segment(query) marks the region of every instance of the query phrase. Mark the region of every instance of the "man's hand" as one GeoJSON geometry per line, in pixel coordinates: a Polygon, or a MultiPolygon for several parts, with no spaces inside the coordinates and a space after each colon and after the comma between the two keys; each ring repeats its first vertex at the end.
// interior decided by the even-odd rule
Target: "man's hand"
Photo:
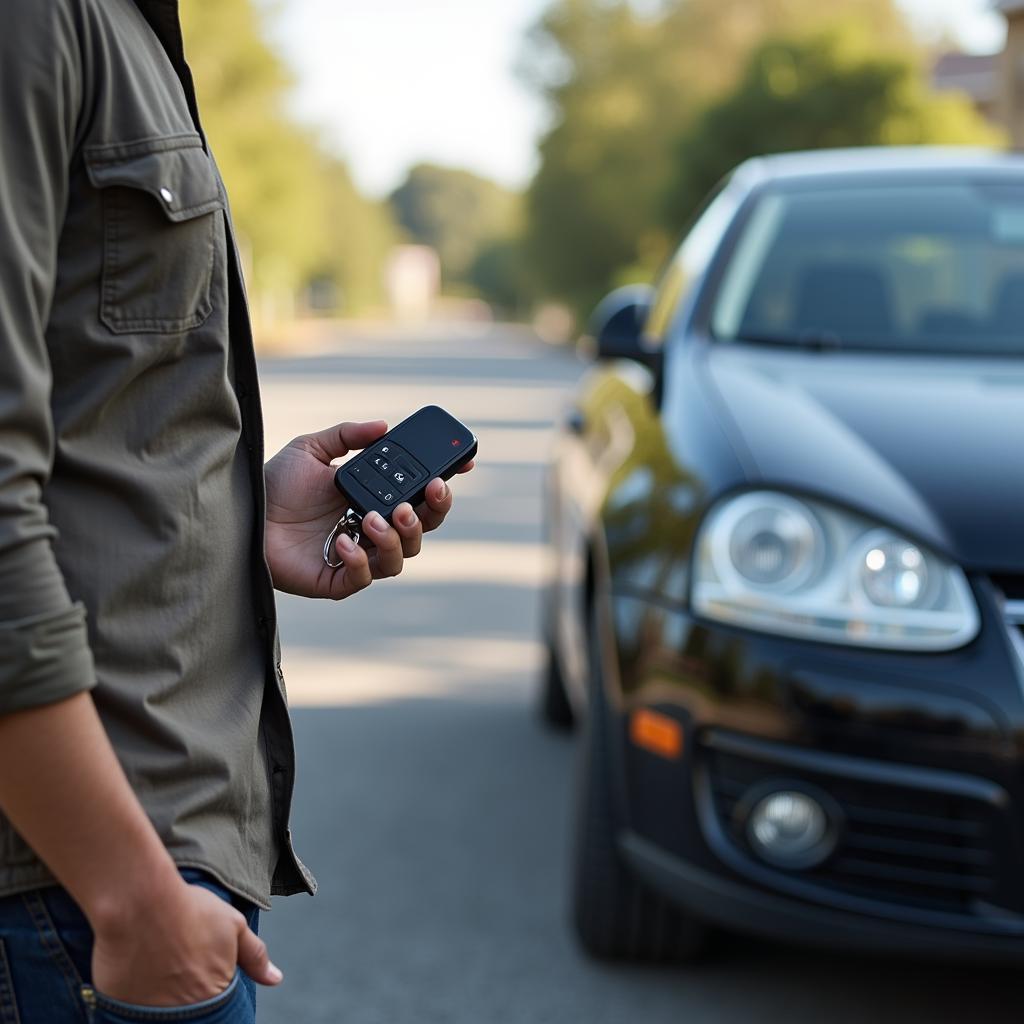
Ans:
{"type": "Polygon", "coordinates": [[[27,842],[36,850],[86,914],[95,936],[93,963],[95,988],[113,998],[140,1004],[182,1006],[218,995],[229,985],[237,964],[258,983],[274,985],[282,978],[270,964],[263,943],[247,927],[243,916],[208,890],[185,883],[130,786],[87,691],[65,700],[0,716],[0,806],[27,842]]]}
{"type": "MultiPolygon", "coordinates": [[[[265,466],[267,496],[266,555],[276,589],[304,596],[340,600],[367,587],[374,579],[397,576],[402,570],[405,559],[419,554],[423,534],[441,526],[453,503],[450,488],[438,478],[429,483],[424,504],[414,510],[407,502],[397,506],[392,516],[395,526],[390,528],[380,515],[370,512],[363,521],[363,535],[375,546],[368,552],[341,534],[335,544],[335,559],[345,562],[342,568],[330,569],[323,560],[323,543],[346,510],[346,503],[334,483],[335,468],[331,462],[370,445],[388,430],[383,420],[360,423],[344,423],[321,432],[297,437],[265,466]]],[[[462,471],[473,468],[471,462],[462,471]]]]}
{"type": "Polygon", "coordinates": [[[281,972],[270,963],[264,943],[249,929],[242,914],[202,886],[187,884],[179,878],[169,894],[139,908],[137,919],[122,906],[115,921],[94,922],[93,983],[98,992],[115,999],[138,1005],[160,1007],[182,1007],[216,997],[229,987],[237,965],[257,983],[276,986],[282,979],[281,972]]]}

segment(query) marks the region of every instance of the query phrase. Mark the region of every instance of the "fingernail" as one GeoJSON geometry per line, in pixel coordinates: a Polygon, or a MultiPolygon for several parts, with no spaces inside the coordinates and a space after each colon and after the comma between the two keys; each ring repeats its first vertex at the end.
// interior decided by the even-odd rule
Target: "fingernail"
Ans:
{"type": "Polygon", "coordinates": [[[411,508],[409,508],[402,511],[399,518],[402,524],[407,527],[412,527],[415,523],[417,518],[414,512],[411,508]]]}
{"type": "Polygon", "coordinates": [[[273,983],[278,983],[282,981],[284,976],[282,971],[277,966],[272,963],[270,963],[268,967],[268,975],[273,983]]]}
{"type": "Polygon", "coordinates": [[[443,500],[447,498],[449,493],[449,489],[447,484],[442,481],[442,483],[440,495],[440,499],[443,500]]]}
{"type": "Polygon", "coordinates": [[[338,543],[339,545],[345,553],[350,554],[354,553],[356,549],[356,544],[348,534],[341,534],[338,538],[338,543]]]}
{"type": "Polygon", "coordinates": [[[387,529],[387,525],[382,516],[376,512],[370,512],[365,519],[366,526],[376,532],[381,532],[387,529]]]}

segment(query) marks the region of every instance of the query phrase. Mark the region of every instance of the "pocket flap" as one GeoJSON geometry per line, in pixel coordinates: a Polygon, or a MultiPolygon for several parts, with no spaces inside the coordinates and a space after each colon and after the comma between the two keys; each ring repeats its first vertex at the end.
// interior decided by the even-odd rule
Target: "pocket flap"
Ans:
{"type": "Polygon", "coordinates": [[[212,161],[203,149],[200,137],[196,133],[140,140],[136,142],[89,146],[83,153],[90,181],[98,189],[118,186],[136,189],[150,194],[172,222],[188,220],[224,207],[224,201],[212,161]]]}

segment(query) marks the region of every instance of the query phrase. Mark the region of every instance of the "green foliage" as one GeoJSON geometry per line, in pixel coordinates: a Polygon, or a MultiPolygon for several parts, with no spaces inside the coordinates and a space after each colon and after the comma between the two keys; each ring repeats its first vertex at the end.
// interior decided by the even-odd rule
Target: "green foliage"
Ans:
{"type": "Polygon", "coordinates": [[[750,54],[767,36],[783,34],[799,38],[849,18],[870,28],[872,43],[877,52],[915,52],[914,40],[892,0],[667,0],[641,9],[626,0],[556,0],[531,35],[523,75],[549,100],[553,125],[540,144],[541,165],[527,195],[527,247],[529,263],[543,294],[564,298],[584,312],[617,280],[653,274],[670,250],[676,225],[665,221],[664,199],[677,177],[678,140],[704,108],[734,88],[750,54]]]}
{"type": "Polygon", "coordinates": [[[767,41],[752,55],[743,78],[734,91],[705,111],[678,144],[675,176],[665,205],[669,220],[681,227],[709,190],[733,167],[751,156],[795,150],[866,145],[963,144],[998,145],[1002,136],[981,119],[964,97],[928,92],[923,74],[912,60],[898,54],[877,55],[864,33],[850,26],[803,39],[767,41]]]}
{"type": "Polygon", "coordinates": [[[282,62],[265,44],[256,11],[249,0],[220,0],[216,3],[186,0],[181,5],[188,57],[196,82],[206,131],[228,187],[243,252],[250,253],[254,287],[297,287],[315,264],[319,253],[309,240],[318,238],[317,224],[322,195],[315,141],[291,122],[283,107],[291,83],[282,62]]]}
{"type": "Polygon", "coordinates": [[[271,296],[278,306],[288,307],[294,294],[316,275],[333,277],[350,310],[380,300],[383,258],[393,233],[386,212],[358,195],[344,167],[323,153],[315,134],[297,125],[285,107],[292,82],[286,66],[265,41],[260,15],[252,0],[181,0],[187,54],[199,96],[205,130],[228,189],[240,245],[256,298],[271,296]]]}
{"type": "Polygon", "coordinates": [[[528,193],[528,253],[541,287],[583,309],[595,303],[618,268],[638,260],[638,243],[654,231],[653,245],[658,248],[656,200],[661,191],[667,153],[660,151],[659,122],[667,116],[674,121],[684,116],[694,100],[676,86],[676,65],[663,59],[668,50],[658,38],[658,23],[640,18],[626,2],[603,3],[598,0],[563,0],[552,7],[533,36],[533,45],[541,51],[541,63],[529,75],[547,96],[555,114],[554,126],[540,144],[541,165],[528,193]]]}
{"type": "Polygon", "coordinates": [[[386,203],[369,201],[358,192],[345,165],[337,160],[324,156],[320,168],[324,198],[320,226],[324,239],[321,256],[316,268],[319,276],[333,282],[338,290],[339,308],[346,313],[355,313],[383,305],[385,301],[383,269],[389,254],[398,239],[398,233],[386,203]]]}
{"type": "Polygon", "coordinates": [[[518,229],[520,217],[520,197],[493,182],[466,171],[429,164],[419,164],[410,170],[404,182],[392,194],[389,201],[397,222],[415,242],[433,247],[438,252],[446,284],[464,284],[469,281],[472,268],[483,248],[499,240],[511,237],[518,229]]]}
{"type": "Polygon", "coordinates": [[[468,274],[468,281],[475,291],[504,314],[518,317],[527,315],[531,294],[531,287],[526,270],[525,255],[521,239],[505,238],[485,245],[481,248],[468,274]]]}

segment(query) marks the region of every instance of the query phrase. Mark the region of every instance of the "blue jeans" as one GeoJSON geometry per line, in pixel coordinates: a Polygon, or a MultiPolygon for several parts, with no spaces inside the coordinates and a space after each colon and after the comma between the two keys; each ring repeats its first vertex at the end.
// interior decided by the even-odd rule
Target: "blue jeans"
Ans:
{"type": "MultiPolygon", "coordinates": [[[[255,1024],[255,983],[238,970],[229,988],[221,995],[203,1003],[180,1008],[161,1008],[137,1006],[109,999],[91,990],[91,958],[94,937],[86,917],[65,890],[54,886],[0,899],[0,1024],[129,1024],[188,1021],[192,1024],[255,1024]]],[[[258,930],[258,907],[230,893],[205,872],[182,868],[181,875],[191,884],[202,885],[243,912],[252,931],[258,930]]]]}

